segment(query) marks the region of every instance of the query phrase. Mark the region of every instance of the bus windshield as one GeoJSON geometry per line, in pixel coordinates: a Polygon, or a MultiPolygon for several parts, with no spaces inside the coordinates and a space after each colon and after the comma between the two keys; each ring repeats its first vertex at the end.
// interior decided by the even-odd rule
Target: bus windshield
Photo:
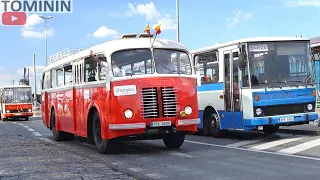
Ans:
{"type": "Polygon", "coordinates": [[[30,87],[26,87],[24,88],[5,88],[4,91],[4,99],[3,99],[5,103],[30,103],[32,102],[32,98],[31,89],[30,87]]]}
{"type": "Polygon", "coordinates": [[[152,51],[149,49],[133,49],[120,51],[113,53],[112,58],[111,56],[113,74],[115,77],[137,75],[148,74],[152,74],[156,73],[161,74],[185,74],[190,75],[192,74],[191,67],[191,63],[189,57],[187,53],[182,51],[169,49],[154,49],[153,52],[154,54],[152,59],[152,51]]]}
{"type": "MultiPolygon", "coordinates": [[[[311,78],[311,72],[313,67],[310,55],[309,44],[308,42],[273,42],[269,43],[248,43],[248,53],[249,67],[251,78],[251,83],[253,88],[260,86],[270,85],[285,86],[289,86],[293,83],[297,85],[301,85],[305,84],[306,80],[310,80],[307,82],[315,81],[311,78]]],[[[244,77],[244,81],[249,80],[247,75],[244,77]]]]}

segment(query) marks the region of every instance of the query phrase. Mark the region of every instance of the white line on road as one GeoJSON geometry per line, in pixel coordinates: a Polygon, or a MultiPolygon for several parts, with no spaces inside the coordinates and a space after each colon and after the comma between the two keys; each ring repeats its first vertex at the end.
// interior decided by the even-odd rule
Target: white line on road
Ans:
{"type": "Polygon", "coordinates": [[[138,172],[142,170],[142,168],[129,168],[127,169],[134,172],[138,172]]]}
{"type": "Polygon", "coordinates": [[[123,166],[124,163],[122,162],[114,162],[110,164],[113,164],[111,165],[119,166],[123,166]]]}
{"type": "Polygon", "coordinates": [[[170,152],[167,154],[181,157],[190,158],[192,158],[195,157],[184,153],[176,152],[170,152]]]}
{"type": "Polygon", "coordinates": [[[248,149],[260,150],[263,150],[268,149],[273,147],[278,146],[282,144],[284,144],[295,141],[302,139],[304,138],[301,137],[299,138],[287,138],[274,141],[266,143],[261,144],[256,146],[254,146],[248,149]]]}
{"type": "Polygon", "coordinates": [[[41,140],[47,142],[52,143],[54,141],[49,140],[51,139],[45,138],[38,138],[41,140]]]}
{"type": "Polygon", "coordinates": [[[155,174],[146,174],[146,176],[148,176],[150,178],[159,179],[167,177],[163,175],[158,173],[153,173],[155,174]]]}
{"type": "Polygon", "coordinates": [[[320,145],[320,138],[315,140],[314,140],[300,144],[289,148],[283,149],[279,151],[278,152],[278,153],[285,154],[291,154],[289,155],[293,154],[309,149],[320,145]]]}
{"type": "Polygon", "coordinates": [[[31,132],[36,136],[42,136],[40,133],[36,132],[31,132]]]}
{"type": "Polygon", "coordinates": [[[28,128],[29,128],[29,127],[25,125],[22,127],[28,128]]]}
{"type": "Polygon", "coordinates": [[[225,145],[228,147],[233,147],[234,148],[250,144],[256,143],[257,142],[262,141],[268,138],[261,138],[263,139],[249,140],[241,141],[236,143],[225,145]]]}
{"type": "Polygon", "coordinates": [[[312,160],[320,161],[320,158],[311,157],[296,155],[290,154],[286,154],[275,152],[262,151],[251,149],[240,148],[236,147],[237,148],[229,147],[222,145],[206,143],[199,142],[193,141],[185,140],[185,142],[192,143],[192,144],[196,144],[208,146],[215,147],[223,148],[232,149],[240,150],[252,152],[257,152],[266,154],[270,154],[275,155],[284,156],[298,158],[312,160]]]}
{"type": "Polygon", "coordinates": [[[31,128],[28,128],[26,129],[32,132],[36,131],[35,130],[31,128]]]}

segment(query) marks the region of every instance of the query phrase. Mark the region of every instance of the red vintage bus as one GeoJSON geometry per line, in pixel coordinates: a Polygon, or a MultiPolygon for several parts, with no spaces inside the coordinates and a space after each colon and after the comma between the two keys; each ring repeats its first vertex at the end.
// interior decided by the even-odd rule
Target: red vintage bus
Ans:
{"type": "Polygon", "coordinates": [[[0,87],[0,120],[1,118],[4,122],[5,121],[9,119],[18,119],[22,118],[26,120],[33,116],[32,94],[31,87],[26,85],[13,85],[9,86],[6,86],[0,87]]]}
{"type": "Polygon", "coordinates": [[[67,49],[50,57],[50,64],[44,69],[42,84],[42,113],[44,125],[52,130],[55,141],[70,140],[74,135],[87,138],[88,142],[96,145],[99,153],[106,153],[113,148],[114,142],[126,139],[163,139],[165,145],[169,148],[178,148],[183,144],[186,133],[192,133],[197,132],[197,126],[200,122],[198,115],[198,110],[196,77],[188,49],[181,44],[174,41],[159,39],[155,39],[154,43],[145,35],[130,34],[123,35],[122,39],[109,41],[84,50],[72,51],[67,49]],[[90,51],[103,61],[96,63],[90,55],[90,51]]]}

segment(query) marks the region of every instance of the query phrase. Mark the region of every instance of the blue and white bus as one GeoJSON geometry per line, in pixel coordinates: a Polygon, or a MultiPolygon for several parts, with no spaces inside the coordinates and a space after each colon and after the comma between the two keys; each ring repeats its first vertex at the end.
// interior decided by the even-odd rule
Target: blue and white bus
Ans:
{"type": "Polygon", "coordinates": [[[192,51],[195,67],[198,74],[198,96],[199,114],[201,121],[198,128],[204,130],[205,135],[211,135],[214,137],[221,137],[226,130],[239,130],[243,131],[256,130],[260,130],[267,134],[275,133],[281,125],[318,124],[318,115],[315,111],[316,107],[316,92],[313,62],[311,58],[310,45],[310,40],[303,38],[273,37],[262,37],[260,38],[251,38],[216,44],[216,45],[192,51]]]}

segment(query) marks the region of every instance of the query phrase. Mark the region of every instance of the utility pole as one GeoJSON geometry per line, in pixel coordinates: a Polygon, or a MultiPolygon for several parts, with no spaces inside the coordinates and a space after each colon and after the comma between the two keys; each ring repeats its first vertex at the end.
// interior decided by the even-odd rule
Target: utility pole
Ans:
{"type": "Polygon", "coordinates": [[[34,106],[36,106],[37,99],[36,96],[37,98],[36,84],[36,65],[35,58],[35,54],[33,54],[33,62],[34,76],[34,106]]]}
{"type": "Polygon", "coordinates": [[[44,20],[45,27],[44,34],[45,38],[44,36],[45,40],[45,54],[46,58],[45,56],[46,63],[46,67],[48,64],[48,60],[47,55],[48,57],[47,52],[47,20],[54,18],[51,16],[45,17],[40,15],[38,16],[44,20]]]}
{"type": "Polygon", "coordinates": [[[180,42],[180,36],[179,32],[180,34],[179,29],[179,0],[176,0],[176,15],[177,21],[176,19],[177,23],[176,21],[177,25],[177,42],[180,42]]]}

